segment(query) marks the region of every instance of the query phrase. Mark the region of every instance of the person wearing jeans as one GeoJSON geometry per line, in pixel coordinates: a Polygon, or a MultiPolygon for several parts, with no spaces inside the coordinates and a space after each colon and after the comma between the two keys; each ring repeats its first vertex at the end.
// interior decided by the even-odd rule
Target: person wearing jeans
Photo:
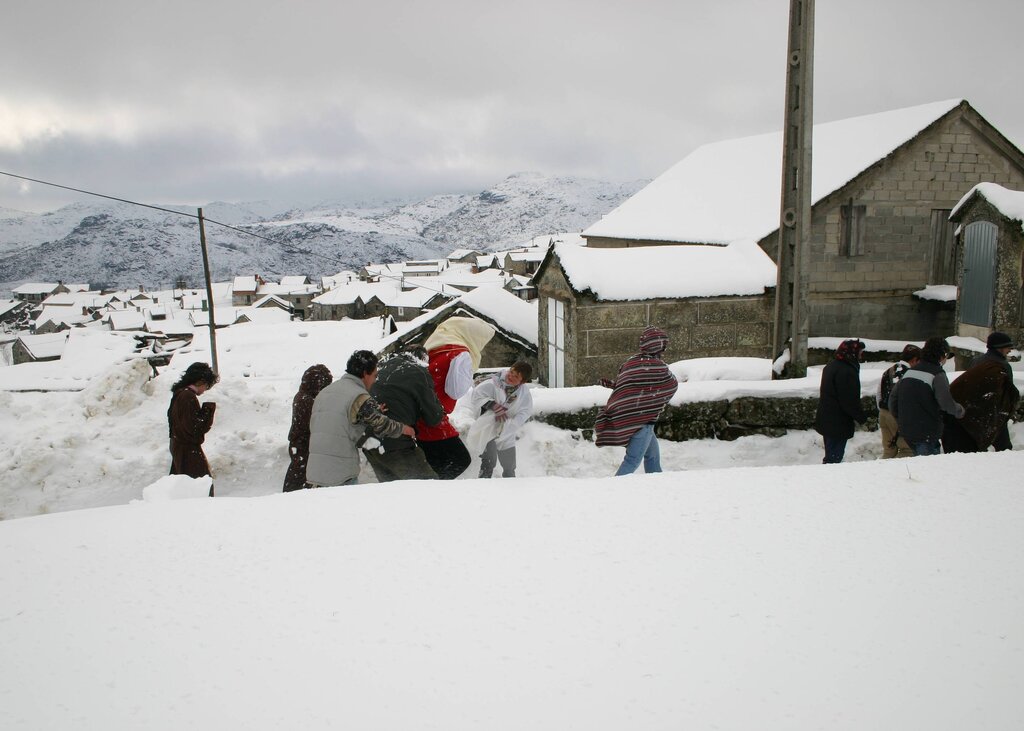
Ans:
{"type": "Polygon", "coordinates": [[[660,451],[654,431],[654,423],[677,390],[678,382],[662,358],[668,344],[667,333],[654,326],[648,326],[639,338],[639,351],[623,363],[614,382],[602,379],[602,384],[613,389],[608,401],[599,413],[595,425],[595,443],[599,446],[626,446],[626,455],[615,476],[632,474],[643,460],[646,472],[661,472],[660,451]]]}
{"type": "Polygon", "coordinates": [[[644,466],[644,472],[649,473],[662,472],[660,461],[660,449],[658,441],[654,433],[654,424],[647,424],[640,428],[630,439],[626,447],[626,453],[623,461],[615,476],[631,474],[636,470],[642,459],[644,466]]]}

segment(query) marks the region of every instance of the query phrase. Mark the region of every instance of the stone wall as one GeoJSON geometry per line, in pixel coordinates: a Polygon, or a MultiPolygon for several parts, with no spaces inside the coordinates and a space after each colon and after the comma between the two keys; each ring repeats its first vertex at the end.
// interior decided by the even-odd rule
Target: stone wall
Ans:
{"type": "MultiPolygon", "coordinates": [[[[790,429],[803,430],[814,429],[818,398],[741,397],[730,401],[726,400],[688,403],[666,408],[655,426],[657,436],[672,441],[715,438],[725,440],[732,440],[742,436],[758,434],[775,437],[784,435],[790,429]]],[[[567,413],[549,413],[536,415],[535,420],[568,430],[580,431],[584,438],[591,439],[598,408],[594,407],[582,411],[567,413]]],[[[862,409],[867,416],[866,429],[877,430],[878,411],[873,395],[861,398],[862,409]]],[[[1014,416],[1015,423],[1024,420],[1024,403],[1020,403],[1014,416]]]]}

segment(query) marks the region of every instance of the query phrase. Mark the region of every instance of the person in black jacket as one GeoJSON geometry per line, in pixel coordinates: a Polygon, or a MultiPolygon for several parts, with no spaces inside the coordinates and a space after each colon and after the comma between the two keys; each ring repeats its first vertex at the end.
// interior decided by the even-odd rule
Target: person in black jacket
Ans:
{"type": "Polygon", "coordinates": [[[1007,423],[1016,409],[1020,394],[1013,382],[1013,373],[1006,355],[1016,346],[1006,333],[995,331],[988,336],[986,353],[973,359],[967,370],[958,377],[950,387],[952,397],[964,406],[966,414],[959,420],[946,413],[942,442],[943,452],[984,452],[991,446],[998,452],[1012,449],[1007,423]]]}
{"type": "Polygon", "coordinates": [[[306,465],[309,457],[310,421],[314,400],[319,393],[333,382],[333,375],[324,364],[316,364],[308,368],[303,374],[299,389],[293,398],[292,421],[288,436],[290,462],[283,484],[283,491],[288,492],[313,487],[306,480],[306,465]]]}
{"type": "Polygon", "coordinates": [[[863,359],[864,347],[860,340],[850,339],[842,342],[836,351],[834,359],[825,366],[822,373],[815,426],[816,431],[823,436],[825,453],[823,464],[839,463],[843,461],[847,441],[854,435],[854,423],[865,423],[866,417],[861,406],[860,363],[863,359]]]}
{"type": "Polygon", "coordinates": [[[923,348],[920,361],[906,372],[890,396],[890,411],[897,420],[900,433],[918,456],[936,455],[941,453],[940,439],[943,433],[943,412],[948,413],[958,419],[963,418],[965,412],[963,407],[953,399],[943,365],[952,354],[946,341],[940,337],[934,337],[927,340],[923,348]]]}
{"type": "MultiPolygon", "coordinates": [[[[385,408],[390,417],[404,424],[415,424],[420,420],[429,426],[436,426],[444,419],[445,412],[435,392],[433,380],[427,368],[426,352],[420,347],[393,355],[380,363],[377,379],[369,392],[385,408]]],[[[404,435],[397,438],[380,440],[381,444],[363,444],[364,452],[379,482],[407,479],[437,479],[437,475],[414,438],[404,435]]]]}

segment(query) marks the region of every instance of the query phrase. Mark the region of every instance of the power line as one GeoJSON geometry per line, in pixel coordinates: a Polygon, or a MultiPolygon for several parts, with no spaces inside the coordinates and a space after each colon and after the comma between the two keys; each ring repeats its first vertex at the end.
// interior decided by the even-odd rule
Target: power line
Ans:
{"type": "MultiPolygon", "coordinates": [[[[84,194],[173,214],[190,218],[198,221],[198,215],[113,196],[51,182],[19,175],[10,172],[0,171],[0,175],[84,194]]],[[[206,222],[247,235],[280,245],[288,245],[283,242],[208,218],[204,216],[206,222]]]]}

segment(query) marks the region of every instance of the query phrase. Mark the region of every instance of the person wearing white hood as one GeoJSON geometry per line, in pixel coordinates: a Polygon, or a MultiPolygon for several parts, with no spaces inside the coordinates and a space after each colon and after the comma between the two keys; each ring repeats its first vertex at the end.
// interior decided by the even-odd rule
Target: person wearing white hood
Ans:
{"type": "Polygon", "coordinates": [[[532,376],[532,366],[524,361],[519,361],[509,368],[488,378],[475,387],[472,397],[473,411],[480,414],[467,435],[467,444],[472,451],[480,453],[481,459],[480,478],[491,478],[496,462],[502,465],[502,478],[515,477],[516,461],[516,442],[520,429],[533,414],[533,404],[528,383],[532,376]]]}
{"type": "Polygon", "coordinates": [[[440,323],[424,344],[429,360],[428,369],[433,381],[435,391],[446,415],[437,426],[428,425],[421,418],[416,425],[416,439],[428,462],[440,479],[455,479],[464,472],[471,462],[471,456],[447,417],[454,409],[457,400],[468,393],[473,388],[473,374],[480,365],[483,349],[496,332],[491,325],[473,317],[452,317],[440,323]]]}

